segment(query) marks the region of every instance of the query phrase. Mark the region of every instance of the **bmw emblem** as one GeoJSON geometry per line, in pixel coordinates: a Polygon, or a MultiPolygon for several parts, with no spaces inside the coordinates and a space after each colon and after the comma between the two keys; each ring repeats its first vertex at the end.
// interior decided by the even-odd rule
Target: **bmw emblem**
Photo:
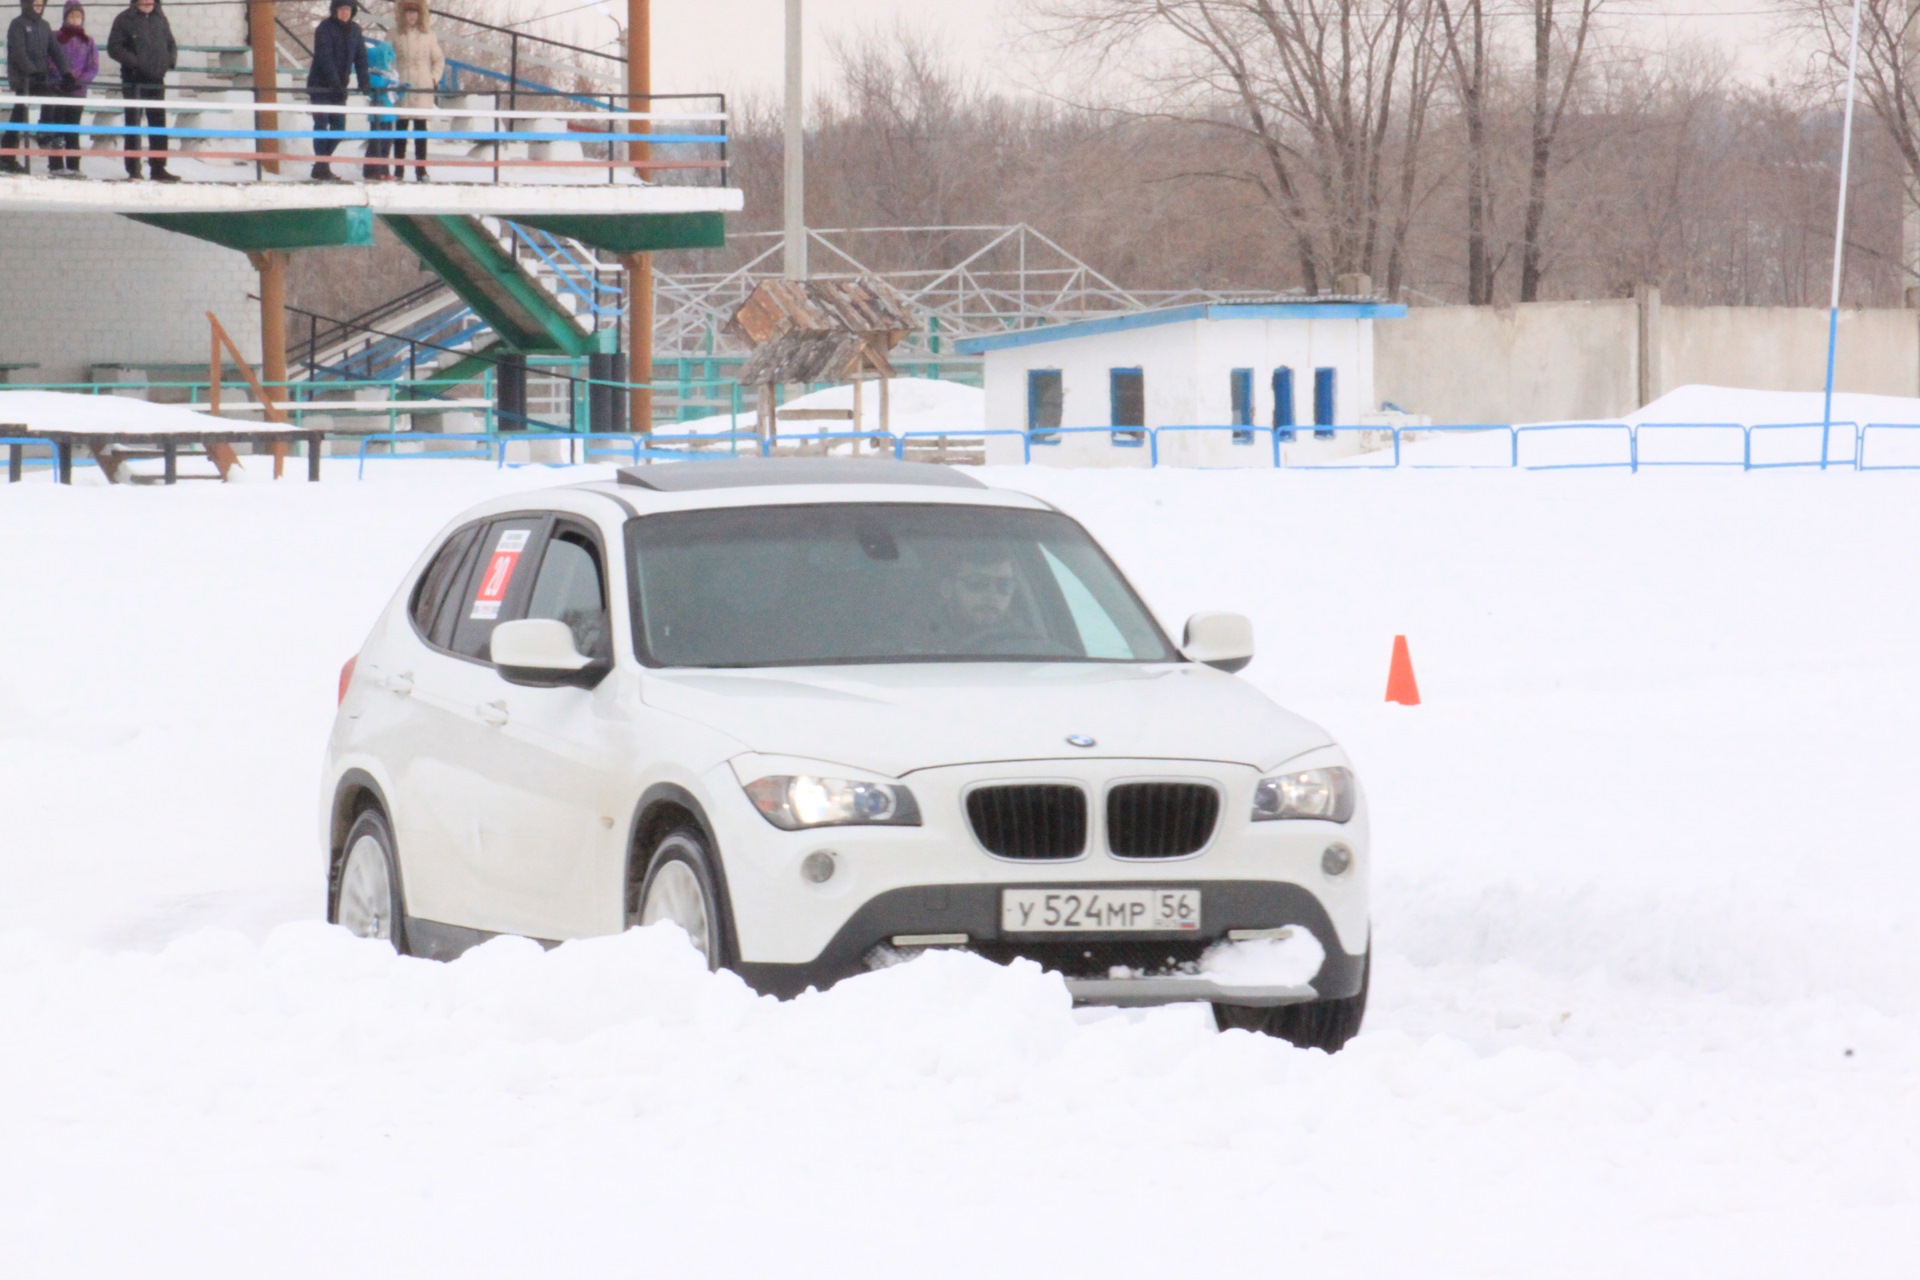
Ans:
{"type": "Polygon", "coordinates": [[[1082,734],[1073,734],[1066,738],[1067,744],[1080,748],[1093,748],[1096,744],[1095,738],[1082,734]]]}

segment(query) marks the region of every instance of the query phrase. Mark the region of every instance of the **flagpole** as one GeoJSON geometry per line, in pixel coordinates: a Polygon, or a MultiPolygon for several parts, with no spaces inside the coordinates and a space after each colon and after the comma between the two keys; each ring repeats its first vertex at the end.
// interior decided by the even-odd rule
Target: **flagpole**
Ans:
{"type": "Polygon", "coordinates": [[[1832,418],[1832,406],[1837,346],[1837,329],[1842,273],[1856,79],[1861,0],[1853,0],[1850,43],[1843,122],[1842,148],[1830,298],[1829,333],[1824,396],[1820,469],[1827,470],[1832,418]]]}

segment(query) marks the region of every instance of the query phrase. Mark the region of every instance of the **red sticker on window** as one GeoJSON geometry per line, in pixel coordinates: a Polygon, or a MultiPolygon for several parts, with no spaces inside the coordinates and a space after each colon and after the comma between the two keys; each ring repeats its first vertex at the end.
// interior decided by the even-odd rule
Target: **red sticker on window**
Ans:
{"type": "Polygon", "coordinates": [[[508,530],[503,533],[484,573],[469,616],[474,620],[488,620],[497,618],[521,553],[529,538],[529,530],[508,530]]]}

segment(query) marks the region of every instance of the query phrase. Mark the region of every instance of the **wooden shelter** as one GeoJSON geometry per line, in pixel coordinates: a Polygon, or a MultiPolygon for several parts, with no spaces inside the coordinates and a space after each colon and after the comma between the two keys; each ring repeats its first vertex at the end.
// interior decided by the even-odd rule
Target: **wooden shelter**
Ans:
{"type": "Polygon", "coordinates": [[[886,355],[913,327],[909,302],[887,283],[871,276],[848,280],[799,281],[783,279],[762,282],[735,313],[725,329],[729,335],[752,344],[754,350],[738,375],[741,384],[758,388],[758,433],[770,438],[778,420],[848,420],[850,430],[862,429],[862,384],[870,374],[879,378],[880,431],[890,430],[889,383],[894,371],[886,355]],[[782,383],[843,382],[853,384],[853,409],[775,409],[775,388],[782,383]]]}

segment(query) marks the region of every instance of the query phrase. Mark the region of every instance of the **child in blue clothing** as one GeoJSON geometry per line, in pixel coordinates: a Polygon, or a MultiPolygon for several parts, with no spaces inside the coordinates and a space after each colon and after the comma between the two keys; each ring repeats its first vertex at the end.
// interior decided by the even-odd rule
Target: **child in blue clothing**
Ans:
{"type": "MultiPolygon", "coordinates": [[[[376,25],[369,30],[368,63],[370,83],[369,102],[375,109],[369,116],[371,130],[377,134],[392,134],[399,126],[394,114],[383,114],[376,109],[397,106],[399,80],[397,75],[395,51],[383,28],[376,25]]],[[[366,151],[369,160],[380,160],[391,156],[398,158],[404,148],[404,142],[394,138],[377,137],[369,141],[366,151]]],[[[365,179],[369,181],[396,180],[403,176],[401,167],[370,163],[365,168],[365,179]]]]}

